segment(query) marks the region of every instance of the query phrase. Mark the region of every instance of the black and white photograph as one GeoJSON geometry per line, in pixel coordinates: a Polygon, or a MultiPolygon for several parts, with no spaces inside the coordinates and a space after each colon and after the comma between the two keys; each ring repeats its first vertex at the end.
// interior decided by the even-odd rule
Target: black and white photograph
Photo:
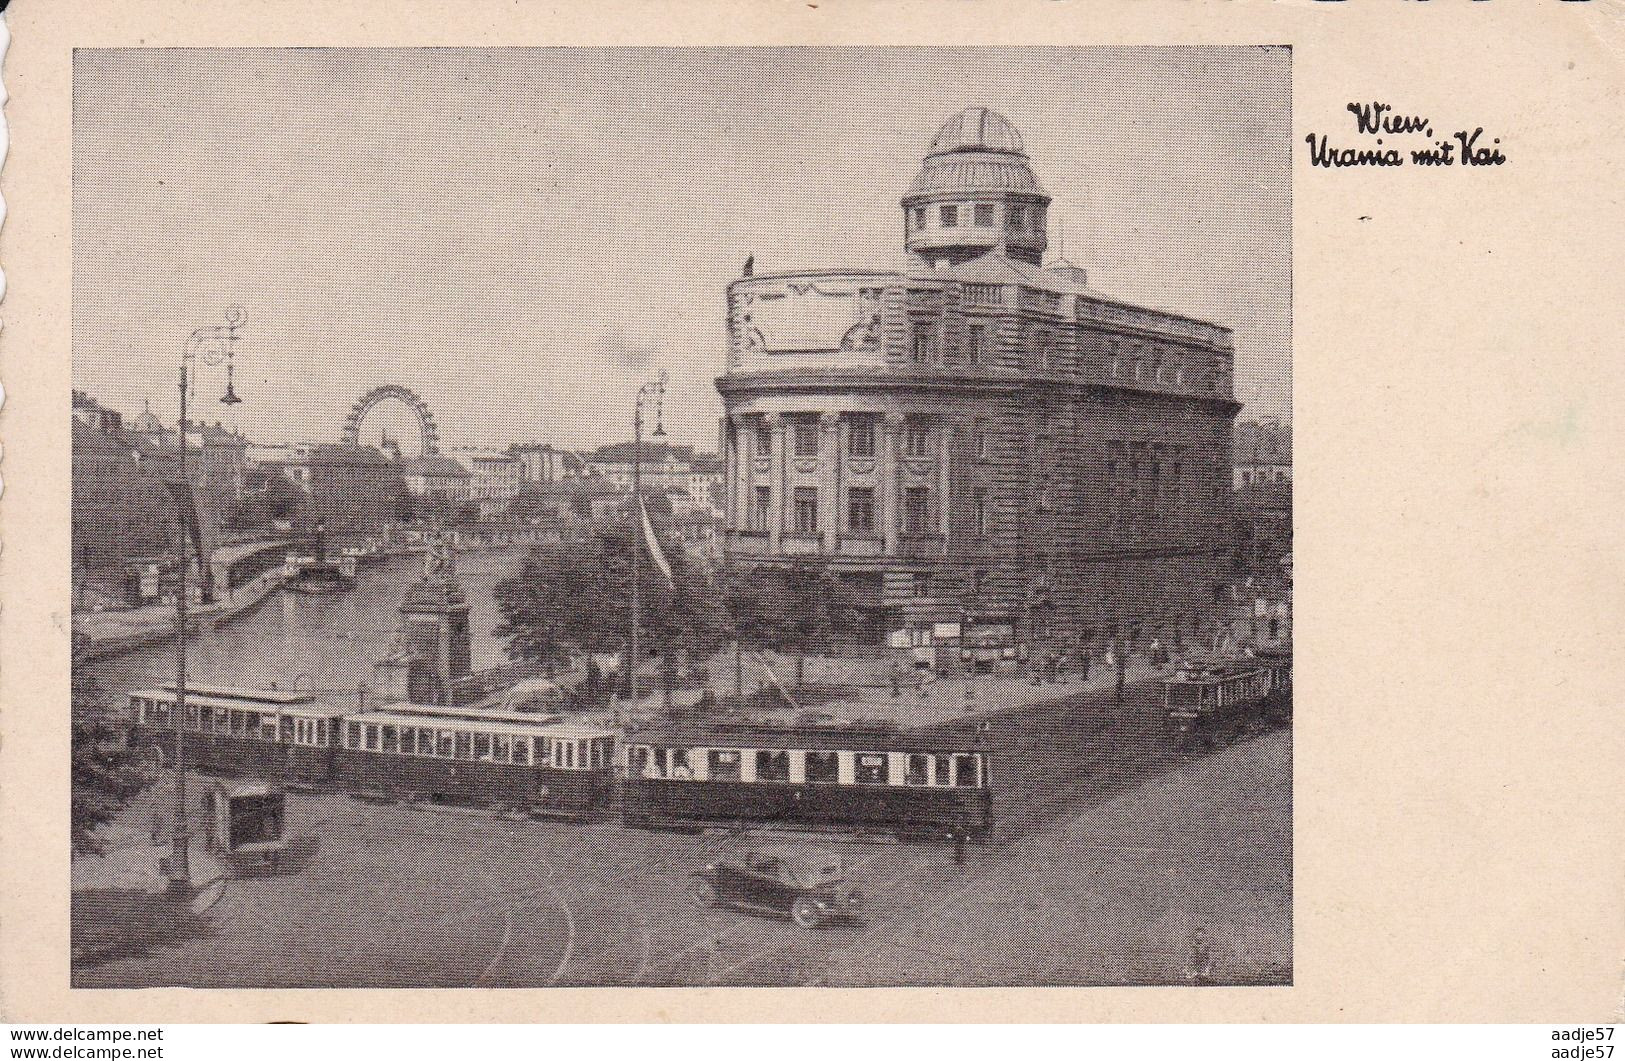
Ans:
{"type": "Polygon", "coordinates": [[[72,988],[932,987],[1291,986],[1294,982],[1292,47],[1280,46],[77,48],[72,59],[71,837],[72,988]]]}

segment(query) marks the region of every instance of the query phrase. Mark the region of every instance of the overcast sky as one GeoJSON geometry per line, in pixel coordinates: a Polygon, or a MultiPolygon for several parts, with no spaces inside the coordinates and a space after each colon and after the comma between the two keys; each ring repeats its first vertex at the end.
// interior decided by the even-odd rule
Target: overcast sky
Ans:
{"type": "MultiPolygon", "coordinates": [[[[1065,252],[1107,294],[1216,321],[1236,329],[1237,391],[1249,415],[1290,413],[1290,56],[1284,49],[250,50],[78,50],[75,64],[74,383],[129,414],[147,399],[166,420],[176,414],[173,381],[184,336],[238,302],[249,316],[240,351],[238,423],[257,441],[334,440],[351,403],[373,385],[403,383],[428,400],[447,444],[540,440],[577,448],[630,437],[630,400],[639,382],[663,367],[672,375],[666,421],[674,439],[714,449],[725,341],[724,288],[752,253],[759,272],[804,267],[898,267],[903,261],[899,200],[937,127],[961,106],[988,105],[1016,123],[1052,204],[1051,255],[1064,225],[1065,252]]],[[[216,374],[199,384],[200,416],[229,418],[216,374]]],[[[393,413],[377,420],[398,434],[409,421],[393,413]]]]}

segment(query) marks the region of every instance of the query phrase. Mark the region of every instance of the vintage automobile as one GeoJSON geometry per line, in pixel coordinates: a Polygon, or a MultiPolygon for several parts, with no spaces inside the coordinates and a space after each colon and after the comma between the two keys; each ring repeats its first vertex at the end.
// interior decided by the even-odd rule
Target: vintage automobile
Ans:
{"type": "Polygon", "coordinates": [[[690,895],[701,906],[724,905],[789,918],[802,929],[812,929],[833,918],[856,916],[860,908],[860,893],[847,883],[840,857],[823,851],[762,848],[745,850],[710,863],[690,877],[690,895]]]}

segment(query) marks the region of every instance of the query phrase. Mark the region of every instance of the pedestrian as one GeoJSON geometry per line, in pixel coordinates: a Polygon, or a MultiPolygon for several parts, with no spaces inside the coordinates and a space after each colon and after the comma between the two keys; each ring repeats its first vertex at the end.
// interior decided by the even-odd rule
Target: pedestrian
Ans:
{"type": "Polygon", "coordinates": [[[1082,681],[1087,682],[1090,676],[1091,658],[1091,654],[1087,647],[1081,651],[1080,668],[1082,681]]]}
{"type": "Polygon", "coordinates": [[[962,866],[966,861],[967,836],[963,828],[954,829],[952,836],[954,846],[954,862],[962,866]]]}

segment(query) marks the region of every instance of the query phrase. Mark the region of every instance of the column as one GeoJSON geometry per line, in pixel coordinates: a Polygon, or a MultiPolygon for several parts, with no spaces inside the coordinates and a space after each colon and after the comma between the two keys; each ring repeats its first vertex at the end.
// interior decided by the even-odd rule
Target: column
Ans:
{"type": "Polygon", "coordinates": [[[880,496],[880,517],[884,540],[884,552],[890,556],[898,551],[899,503],[898,463],[900,436],[903,426],[902,416],[888,413],[882,421],[882,447],[878,492],[880,496]]]}
{"type": "Polygon", "coordinates": [[[735,528],[741,530],[750,529],[753,475],[756,446],[754,430],[744,417],[735,417],[733,423],[734,428],[735,482],[731,515],[735,528]]]}
{"type": "Polygon", "coordinates": [[[769,509],[767,515],[770,554],[778,554],[781,550],[783,523],[785,471],[785,434],[786,426],[779,414],[770,412],[765,418],[765,429],[770,432],[771,441],[769,509]]]}
{"type": "Polygon", "coordinates": [[[944,552],[950,531],[951,516],[950,503],[950,452],[952,429],[946,419],[942,423],[939,454],[939,522],[940,532],[944,540],[944,552]]]}
{"type": "Polygon", "coordinates": [[[840,468],[842,457],[841,439],[842,419],[839,413],[827,412],[820,416],[819,519],[823,551],[830,555],[836,551],[840,509],[840,468]]]}
{"type": "Polygon", "coordinates": [[[724,489],[723,510],[725,514],[725,522],[724,531],[738,529],[733,517],[737,510],[736,495],[739,483],[736,435],[731,417],[725,416],[719,421],[719,448],[724,458],[724,489]]]}

